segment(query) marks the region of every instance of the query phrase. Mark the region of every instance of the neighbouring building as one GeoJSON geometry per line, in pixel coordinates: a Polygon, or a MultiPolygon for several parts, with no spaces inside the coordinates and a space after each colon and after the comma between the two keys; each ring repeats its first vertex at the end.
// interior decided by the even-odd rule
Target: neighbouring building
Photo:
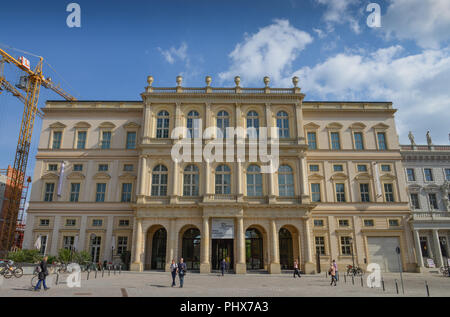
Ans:
{"type": "Polygon", "coordinates": [[[295,76],[293,88],[271,88],[266,76],[264,88],[241,88],[239,76],[235,79],[236,87],[226,88],[211,87],[211,76],[206,78],[207,87],[198,88],[182,88],[182,78],[177,76],[177,88],[154,88],[151,75],[141,101],[48,101],[45,107],[27,222],[24,244],[30,248],[41,235],[41,252],[55,254],[59,248],[74,248],[89,251],[95,261],[109,260],[118,253],[131,249],[131,270],[167,270],[172,259],[183,257],[189,269],[204,272],[219,269],[219,261],[225,257],[231,271],[239,273],[255,270],[266,270],[273,274],[292,267],[294,259],[299,260],[301,269],[308,273],[327,268],[332,258],[337,261],[341,270],[353,263],[365,269],[369,263],[376,262],[386,271],[398,271],[399,265],[395,249],[400,246],[403,271],[415,271],[417,266],[413,238],[408,221],[411,214],[406,188],[406,181],[394,119],[395,110],[390,102],[305,101],[295,76]],[[214,131],[199,143],[202,151],[215,145],[218,137],[228,127],[254,128],[256,135],[266,127],[276,127],[274,134],[269,129],[267,142],[272,145],[278,134],[279,146],[279,168],[272,173],[262,173],[267,164],[259,155],[255,161],[250,156],[252,143],[247,137],[241,145],[235,140],[231,144],[234,153],[230,162],[205,161],[200,152],[192,162],[172,160],[171,150],[186,140],[186,135],[198,136],[209,127],[214,131]],[[245,160],[237,160],[237,149],[240,145],[246,149],[245,160]],[[171,138],[173,128],[186,128],[175,140],[171,138]]]}
{"type": "Polygon", "coordinates": [[[449,265],[448,261],[450,249],[449,247],[450,229],[450,146],[440,145],[433,145],[430,141],[428,145],[417,145],[414,143],[410,145],[401,145],[401,151],[405,172],[407,186],[412,213],[411,227],[412,227],[419,269],[423,271],[429,268],[445,266],[449,265]]]}

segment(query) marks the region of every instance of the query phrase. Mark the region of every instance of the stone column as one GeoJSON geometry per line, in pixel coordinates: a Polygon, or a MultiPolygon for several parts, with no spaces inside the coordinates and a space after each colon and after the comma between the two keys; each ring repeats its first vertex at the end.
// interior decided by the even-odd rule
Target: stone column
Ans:
{"type": "Polygon", "coordinates": [[[271,239],[270,237],[271,247],[271,262],[269,268],[269,273],[273,274],[277,274],[281,273],[281,270],[279,256],[279,243],[278,234],[276,226],[276,222],[273,218],[270,221],[270,231],[271,239]]]}
{"type": "Polygon", "coordinates": [[[172,259],[174,259],[177,264],[177,261],[175,253],[175,240],[177,239],[175,229],[175,219],[170,219],[169,224],[169,229],[167,237],[168,237],[167,244],[168,245],[166,255],[166,263],[165,270],[166,272],[170,272],[170,267],[172,259]]]}
{"type": "Polygon", "coordinates": [[[61,216],[57,215],[56,215],[54,219],[54,222],[52,236],[52,241],[50,250],[49,254],[52,255],[57,255],[58,251],[59,234],[59,230],[60,226],[61,216]]]}
{"type": "Polygon", "coordinates": [[[437,229],[433,229],[432,232],[434,248],[435,251],[436,265],[438,268],[443,266],[444,262],[443,259],[440,245],[439,238],[438,230],[437,229]]]}
{"type": "Polygon", "coordinates": [[[211,169],[211,163],[205,161],[205,173],[204,177],[205,181],[204,182],[205,186],[204,193],[204,201],[207,201],[212,193],[211,188],[211,183],[213,175],[212,176],[211,169]]]}
{"type": "Polygon", "coordinates": [[[135,248],[134,253],[134,258],[130,268],[131,271],[143,271],[143,265],[141,260],[142,248],[142,219],[137,217],[135,221],[136,225],[136,236],[134,248],[135,248]]]}
{"type": "Polygon", "coordinates": [[[423,270],[424,266],[423,256],[422,253],[420,241],[419,231],[417,230],[413,230],[414,238],[416,253],[416,257],[418,269],[419,272],[423,270]]]}
{"type": "Polygon", "coordinates": [[[237,191],[236,193],[238,202],[239,201],[243,201],[243,191],[244,193],[243,184],[243,180],[244,174],[242,164],[240,161],[236,162],[236,185],[237,191]]]}
{"type": "Polygon", "coordinates": [[[296,123],[297,136],[299,143],[304,143],[305,139],[305,137],[303,127],[303,115],[300,103],[296,103],[295,107],[296,123]]]}
{"type": "Polygon", "coordinates": [[[111,242],[113,234],[113,225],[114,217],[112,216],[108,216],[107,227],[106,233],[105,250],[104,255],[105,253],[105,259],[109,261],[112,259],[112,247],[111,242]]]}
{"type": "Polygon", "coordinates": [[[146,102],[144,110],[144,124],[142,134],[143,139],[148,142],[148,140],[151,136],[151,123],[152,119],[151,112],[151,104],[150,102],[146,102]]]}
{"type": "Polygon", "coordinates": [[[305,261],[306,259],[305,268],[305,273],[315,273],[316,267],[315,269],[315,265],[313,262],[311,248],[312,246],[309,220],[305,218],[304,222],[305,238],[305,261]]]}
{"type": "Polygon", "coordinates": [[[271,135],[271,129],[270,129],[272,126],[272,112],[271,105],[270,103],[266,103],[265,106],[265,115],[266,119],[267,135],[268,139],[270,139],[271,135]]]}
{"type": "Polygon", "coordinates": [[[310,196],[309,185],[307,167],[306,157],[304,156],[300,156],[302,157],[299,157],[300,174],[301,184],[301,193],[302,203],[310,203],[310,196]]]}
{"type": "Polygon", "coordinates": [[[139,193],[139,195],[145,195],[146,191],[146,184],[147,166],[147,161],[145,156],[142,156],[140,159],[140,166],[141,168],[139,172],[140,176],[139,193]]]}
{"type": "Polygon", "coordinates": [[[79,233],[78,246],[76,246],[76,250],[79,251],[85,251],[85,246],[86,232],[87,220],[87,216],[85,215],[84,214],[81,218],[80,231],[79,233]]]}
{"type": "Polygon", "coordinates": [[[209,252],[210,248],[209,246],[210,242],[209,218],[208,216],[207,216],[203,216],[203,221],[201,239],[201,254],[200,273],[210,273],[211,269],[210,262],[210,256],[209,252]]]}
{"type": "Polygon", "coordinates": [[[245,240],[245,235],[243,221],[243,217],[237,217],[237,232],[236,230],[237,238],[237,254],[236,271],[235,269],[236,274],[245,274],[246,272],[246,260],[245,251],[246,247],[245,240]]]}
{"type": "Polygon", "coordinates": [[[172,183],[172,193],[170,201],[171,204],[177,203],[179,192],[178,193],[179,185],[178,181],[179,177],[179,163],[173,160],[172,183]]]}

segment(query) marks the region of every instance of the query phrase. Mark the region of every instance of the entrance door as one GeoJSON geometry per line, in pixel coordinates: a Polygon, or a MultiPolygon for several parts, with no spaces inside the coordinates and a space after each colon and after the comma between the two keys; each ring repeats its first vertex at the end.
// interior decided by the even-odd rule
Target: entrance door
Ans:
{"type": "Polygon", "coordinates": [[[151,269],[156,270],[164,270],[165,268],[166,249],[167,237],[167,233],[165,229],[161,228],[155,232],[153,237],[152,244],[152,248],[151,253],[152,251],[151,264],[151,269]]]}
{"type": "Polygon", "coordinates": [[[227,263],[227,268],[231,270],[233,269],[233,264],[234,260],[233,255],[233,239],[212,239],[212,269],[216,270],[220,270],[220,261],[224,258],[227,263]]]}
{"type": "Polygon", "coordinates": [[[101,237],[96,236],[91,239],[91,254],[92,262],[96,263],[99,261],[100,251],[101,241],[101,237]]]}
{"type": "Polygon", "coordinates": [[[262,235],[258,230],[254,228],[250,228],[245,232],[246,240],[246,264],[247,270],[259,270],[264,268],[263,249],[263,239],[262,235]]]}
{"type": "Polygon", "coordinates": [[[200,232],[197,228],[192,228],[187,230],[183,235],[182,246],[182,255],[183,259],[186,264],[188,270],[199,270],[200,266],[200,247],[201,239],[200,232]]]}
{"type": "Polygon", "coordinates": [[[292,236],[289,230],[285,228],[281,228],[279,232],[279,243],[280,261],[281,269],[285,270],[289,269],[293,269],[293,243],[292,236]]]}

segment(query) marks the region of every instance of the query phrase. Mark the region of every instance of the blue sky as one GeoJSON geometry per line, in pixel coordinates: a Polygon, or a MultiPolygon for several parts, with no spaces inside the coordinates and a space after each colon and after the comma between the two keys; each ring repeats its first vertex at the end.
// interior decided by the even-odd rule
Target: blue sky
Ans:
{"type": "MultiPolygon", "coordinates": [[[[45,75],[51,77],[79,99],[92,100],[138,100],[146,84],[146,77],[151,74],[155,77],[154,86],[175,86],[175,77],[182,73],[185,86],[204,86],[205,75],[213,76],[212,86],[232,86],[234,75],[241,75],[241,86],[261,87],[263,75],[271,76],[271,87],[290,87],[292,76],[297,75],[307,100],[345,100],[392,101],[398,110],[397,123],[401,143],[408,143],[407,134],[411,129],[416,136],[416,143],[425,143],[425,132],[430,129],[435,144],[447,144],[450,130],[450,48],[450,0],[392,0],[374,1],[381,7],[381,28],[368,28],[366,7],[371,1],[348,0],[214,1],[187,0],[167,1],[141,1],[85,0],[75,1],[81,6],[81,28],[69,28],[66,24],[68,1],[25,1],[3,3],[0,13],[1,46],[16,57],[23,55],[2,45],[7,45],[43,56],[58,74],[45,64],[45,75]]],[[[0,94],[0,167],[5,167],[13,161],[23,105],[9,94],[0,94]]],[[[31,173],[40,129],[40,119],[36,122],[28,172],[31,173]]],[[[48,99],[59,99],[53,92],[41,89],[40,107],[48,99]]],[[[11,83],[18,79],[17,72],[9,71],[11,83]]],[[[36,58],[27,55],[35,66],[36,58]]]]}

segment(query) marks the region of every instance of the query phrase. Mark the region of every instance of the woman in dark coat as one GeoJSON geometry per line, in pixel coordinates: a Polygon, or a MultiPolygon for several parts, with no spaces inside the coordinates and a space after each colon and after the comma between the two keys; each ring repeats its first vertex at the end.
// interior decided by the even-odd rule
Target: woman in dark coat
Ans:
{"type": "Polygon", "coordinates": [[[48,257],[46,256],[45,256],[39,265],[40,271],[39,269],[38,278],[39,280],[34,290],[36,291],[40,291],[41,287],[41,283],[43,284],[44,288],[44,290],[48,290],[49,289],[46,285],[46,280],[45,282],[46,277],[49,273],[48,274],[47,261],[48,257]]]}

